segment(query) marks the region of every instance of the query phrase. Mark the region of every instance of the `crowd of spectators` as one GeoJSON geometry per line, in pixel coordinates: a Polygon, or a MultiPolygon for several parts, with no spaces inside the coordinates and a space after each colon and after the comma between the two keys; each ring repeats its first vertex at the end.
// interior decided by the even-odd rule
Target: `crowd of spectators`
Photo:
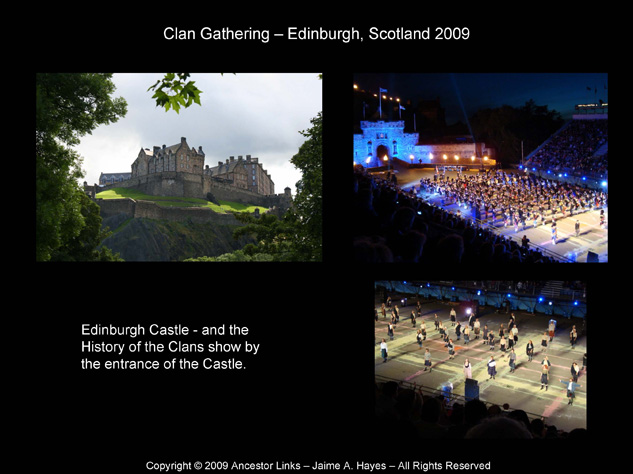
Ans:
{"type": "Polygon", "coordinates": [[[376,179],[361,166],[355,166],[354,171],[354,192],[350,217],[353,234],[354,256],[356,261],[380,263],[385,262],[404,262],[446,265],[465,263],[477,264],[500,263],[550,263],[558,261],[545,255],[538,250],[524,246],[487,228],[475,226],[472,220],[461,217],[429,203],[418,197],[412,192],[406,192],[392,182],[376,179]]]}
{"type": "Polygon", "coordinates": [[[577,175],[591,175],[606,179],[608,170],[608,161],[607,153],[595,154],[608,140],[608,120],[600,119],[586,119],[584,120],[573,120],[563,129],[555,135],[531,156],[527,164],[530,167],[558,172],[566,172],[577,175]]]}
{"type": "Polygon", "coordinates": [[[390,433],[397,433],[398,438],[412,443],[417,440],[438,439],[572,439],[579,440],[586,439],[587,431],[582,427],[567,432],[537,417],[530,419],[525,411],[518,409],[511,409],[509,405],[487,405],[478,399],[470,400],[463,403],[454,402],[449,406],[442,395],[435,396],[425,395],[413,389],[400,387],[395,381],[376,384],[376,400],[375,409],[376,421],[381,432],[390,433]]]}

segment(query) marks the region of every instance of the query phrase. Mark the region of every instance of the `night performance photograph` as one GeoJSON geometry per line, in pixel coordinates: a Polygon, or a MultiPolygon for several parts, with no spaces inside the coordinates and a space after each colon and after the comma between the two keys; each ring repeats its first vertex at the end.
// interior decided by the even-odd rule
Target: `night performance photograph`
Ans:
{"type": "Polygon", "coordinates": [[[583,263],[608,262],[608,74],[536,73],[439,73],[429,74],[354,74],[354,208],[352,223],[355,262],[471,264],[504,263],[583,263]]]}
{"type": "Polygon", "coordinates": [[[581,281],[394,281],[378,280],[374,282],[375,374],[375,423],[386,432],[396,432],[410,441],[436,439],[586,439],[588,397],[586,316],[587,312],[586,283],[581,281]]]}

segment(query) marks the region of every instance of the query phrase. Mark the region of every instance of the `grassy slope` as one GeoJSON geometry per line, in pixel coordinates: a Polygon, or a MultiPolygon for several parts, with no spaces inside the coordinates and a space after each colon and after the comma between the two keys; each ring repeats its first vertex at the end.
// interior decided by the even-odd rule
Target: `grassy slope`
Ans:
{"type": "Polygon", "coordinates": [[[134,189],[124,188],[114,188],[98,193],[95,197],[105,199],[112,199],[129,198],[137,200],[143,200],[152,201],[161,206],[188,207],[207,207],[218,213],[237,212],[254,212],[257,207],[261,212],[265,212],[267,209],[261,206],[247,205],[239,203],[224,201],[219,201],[219,206],[204,199],[192,198],[185,198],[147,195],[140,192],[134,189]]]}

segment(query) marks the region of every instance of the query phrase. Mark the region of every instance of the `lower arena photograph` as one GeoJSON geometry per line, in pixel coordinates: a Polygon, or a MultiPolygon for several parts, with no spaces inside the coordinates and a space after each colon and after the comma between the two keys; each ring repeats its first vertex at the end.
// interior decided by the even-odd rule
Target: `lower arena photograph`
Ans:
{"type": "Polygon", "coordinates": [[[586,286],[585,282],[539,281],[376,281],[374,285],[375,333],[375,413],[378,423],[387,428],[406,429],[409,436],[422,439],[531,438],[570,438],[586,435],[587,386],[586,347],[586,286]]]}

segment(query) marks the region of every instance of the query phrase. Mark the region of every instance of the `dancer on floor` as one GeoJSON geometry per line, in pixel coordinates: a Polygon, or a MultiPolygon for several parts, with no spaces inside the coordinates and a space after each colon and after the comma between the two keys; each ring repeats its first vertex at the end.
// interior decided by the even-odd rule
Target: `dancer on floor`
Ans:
{"type": "Polygon", "coordinates": [[[424,371],[426,371],[428,368],[430,373],[432,370],[431,358],[431,354],[428,348],[426,348],[425,351],[425,361],[424,363],[425,367],[424,371]]]}
{"type": "Polygon", "coordinates": [[[386,362],[387,362],[388,353],[386,340],[383,337],[380,345],[381,351],[381,355],[383,358],[383,363],[386,362]]]}
{"type": "Polygon", "coordinates": [[[465,359],[464,366],[463,368],[465,377],[468,379],[472,378],[472,369],[469,359],[465,359]]]}
{"type": "Polygon", "coordinates": [[[573,381],[573,378],[571,378],[567,381],[561,379],[560,382],[566,385],[567,389],[568,406],[569,405],[573,405],[573,401],[575,397],[575,389],[583,386],[582,385],[578,384],[573,381]]]}
{"type": "Polygon", "coordinates": [[[509,356],[508,355],[509,359],[510,372],[512,373],[515,371],[516,365],[516,354],[514,350],[514,348],[513,347],[510,351],[509,356]]]}
{"type": "Polygon", "coordinates": [[[542,364],[541,383],[541,390],[545,387],[546,392],[548,388],[548,383],[549,365],[542,364]]]}
{"type": "Polygon", "coordinates": [[[449,339],[447,346],[449,355],[449,359],[453,359],[455,354],[455,347],[453,342],[452,339],[449,339]]]}
{"type": "Polygon", "coordinates": [[[530,361],[531,363],[534,353],[534,346],[531,340],[529,340],[526,346],[526,354],[528,357],[528,361],[530,361]]]}
{"type": "Polygon", "coordinates": [[[490,376],[489,379],[495,379],[496,373],[496,361],[495,361],[493,356],[490,356],[490,360],[488,362],[488,372],[490,376]]]}

